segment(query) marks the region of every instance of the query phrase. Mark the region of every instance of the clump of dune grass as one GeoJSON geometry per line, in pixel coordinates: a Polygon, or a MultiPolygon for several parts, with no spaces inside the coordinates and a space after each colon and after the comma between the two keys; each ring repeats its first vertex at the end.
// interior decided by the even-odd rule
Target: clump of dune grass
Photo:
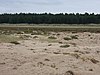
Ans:
{"type": "Polygon", "coordinates": [[[62,44],[64,43],[60,41],[60,42],[57,43],[62,44]]]}
{"type": "Polygon", "coordinates": [[[77,50],[76,50],[73,52],[84,54],[84,52],[77,50]]]}
{"type": "Polygon", "coordinates": [[[59,47],[63,48],[67,48],[71,46],[67,44],[66,45],[62,45],[59,47]]]}
{"type": "Polygon", "coordinates": [[[77,35],[73,35],[69,37],[65,37],[62,39],[67,40],[78,39],[78,36],[77,35]]]}
{"type": "Polygon", "coordinates": [[[29,35],[20,35],[19,38],[23,40],[27,40],[33,37],[29,35]]]}
{"type": "Polygon", "coordinates": [[[22,40],[20,37],[17,37],[13,35],[6,35],[2,34],[1,36],[0,34],[0,42],[8,43],[13,41],[17,41],[22,40]]]}
{"type": "Polygon", "coordinates": [[[52,46],[52,44],[47,45],[50,46],[52,46]]]}
{"type": "Polygon", "coordinates": [[[99,61],[93,58],[89,60],[93,63],[96,64],[99,62],[99,61]]]}
{"type": "Polygon", "coordinates": [[[55,54],[61,54],[58,52],[52,52],[55,54]]]}
{"type": "Polygon", "coordinates": [[[68,71],[63,75],[74,75],[74,72],[70,70],[68,71]]]}
{"type": "Polygon", "coordinates": [[[69,43],[75,47],[78,45],[75,43],[69,43]]]}
{"type": "Polygon", "coordinates": [[[74,35],[69,37],[73,38],[71,39],[78,39],[77,35],[74,35]]]}
{"type": "Polygon", "coordinates": [[[76,53],[74,53],[70,54],[70,55],[78,59],[79,57],[80,59],[80,55],[76,53]]]}
{"type": "Polygon", "coordinates": [[[46,58],[45,61],[50,61],[50,60],[46,58]]]}
{"type": "Polygon", "coordinates": [[[34,36],[33,38],[38,38],[38,36],[34,36]]]}
{"type": "Polygon", "coordinates": [[[24,32],[23,31],[19,31],[19,32],[16,33],[18,34],[24,34],[24,32]]]}
{"type": "Polygon", "coordinates": [[[48,37],[48,39],[57,39],[57,38],[53,36],[49,36],[51,37],[48,37]]]}
{"type": "Polygon", "coordinates": [[[20,43],[16,41],[11,41],[13,42],[9,42],[16,45],[20,44],[20,43]]]}
{"type": "Polygon", "coordinates": [[[69,55],[71,53],[68,53],[64,52],[63,55],[69,55]]]}
{"type": "Polygon", "coordinates": [[[68,37],[65,37],[62,39],[67,40],[72,40],[72,39],[68,37]]]}
{"type": "Polygon", "coordinates": [[[44,33],[41,31],[34,31],[30,34],[33,35],[42,35],[44,33]]]}
{"type": "Polygon", "coordinates": [[[93,69],[89,69],[89,71],[93,71],[93,69]]]}
{"type": "Polygon", "coordinates": [[[52,68],[56,68],[56,66],[54,63],[52,64],[51,65],[52,68]]]}

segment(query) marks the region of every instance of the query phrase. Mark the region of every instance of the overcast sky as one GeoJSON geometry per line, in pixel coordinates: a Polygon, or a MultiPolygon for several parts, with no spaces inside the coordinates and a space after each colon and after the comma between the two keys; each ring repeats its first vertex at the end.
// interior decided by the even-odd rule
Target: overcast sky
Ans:
{"type": "Polygon", "coordinates": [[[18,13],[20,12],[27,13],[31,12],[30,13],[34,12],[32,13],[42,13],[46,12],[50,13],[48,12],[55,13],[62,13],[69,12],[67,13],[71,12],[74,13],[72,12],[77,13],[75,12],[82,13],[87,12],[92,13],[92,12],[96,13],[100,13],[100,0],[0,0],[0,13],[18,13]]]}

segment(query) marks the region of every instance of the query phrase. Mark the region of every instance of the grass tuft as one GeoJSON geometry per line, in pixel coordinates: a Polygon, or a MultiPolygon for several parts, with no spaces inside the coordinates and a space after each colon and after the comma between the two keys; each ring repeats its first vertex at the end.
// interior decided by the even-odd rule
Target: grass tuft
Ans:
{"type": "Polygon", "coordinates": [[[51,36],[49,37],[47,38],[49,39],[58,39],[55,37],[51,36]]]}
{"type": "Polygon", "coordinates": [[[67,40],[72,40],[72,39],[68,37],[65,37],[62,39],[67,40]]]}
{"type": "Polygon", "coordinates": [[[11,42],[9,42],[16,45],[21,44],[19,42],[15,41],[11,42]]]}
{"type": "Polygon", "coordinates": [[[75,35],[71,36],[72,39],[77,39],[79,38],[75,35]]]}
{"type": "Polygon", "coordinates": [[[71,46],[69,45],[62,45],[59,47],[63,48],[67,48],[71,46]]]}

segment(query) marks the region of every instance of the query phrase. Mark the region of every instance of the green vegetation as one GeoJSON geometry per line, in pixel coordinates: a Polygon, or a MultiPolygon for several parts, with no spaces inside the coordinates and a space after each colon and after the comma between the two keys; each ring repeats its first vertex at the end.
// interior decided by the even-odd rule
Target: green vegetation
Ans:
{"type": "Polygon", "coordinates": [[[56,26],[56,24],[54,24],[54,26],[50,24],[47,24],[47,27],[44,23],[44,27],[41,23],[41,25],[37,25],[37,24],[34,26],[30,25],[32,26],[28,26],[26,25],[28,24],[24,24],[27,26],[22,25],[15,25],[11,24],[11,25],[6,24],[2,24],[1,26],[0,24],[0,33],[2,34],[7,33],[12,34],[20,32],[24,31],[22,32],[27,33],[33,33],[33,35],[36,35],[32,32],[34,31],[38,31],[40,32],[36,34],[40,34],[39,33],[41,34],[43,32],[47,34],[47,33],[51,31],[54,32],[66,32],[64,31],[73,32],[96,32],[94,33],[100,32],[100,26],[98,25],[92,25],[94,26],[89,25],[85,26],[84,23],[82,26],[78,25],[69,25],[71,26],[67,25],[63,25],[63,24],[56,26]],[[4,33],[1,32],[5,31],[4,32],[4,33]]]}
{"type": "Polygon", "coordinates": [[[100,14],[96,14],[92,13],[91,14],[87,13],[83,14],[78,13],[74,14],[75,13],[68,13],[70,14],[66,13],[65,14],[61,13],[58,14],[46,13],[39,14],[35,13],[21,13],[17,14],[18,13],[14,14],[0,14],[0,23],[4,23],[17,24],[25,23],[30,24],[94,24],[92,23],[97,24],[99,24],[100,22],[100,14]]]}

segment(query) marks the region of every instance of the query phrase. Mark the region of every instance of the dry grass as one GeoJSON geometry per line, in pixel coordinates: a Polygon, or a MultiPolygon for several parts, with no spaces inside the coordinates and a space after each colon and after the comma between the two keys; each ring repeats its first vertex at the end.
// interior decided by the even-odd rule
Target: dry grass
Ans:
{"type": "Polygon", "coordinates": [[[100,32],[100,26],[98,25],[90,26],[92,25],[83,25],[85,24],[80,25],[76,24],[77,25],[70,25],[64,24],[66,25],[61,24],[59,25],[55,24],[51,24],[45,25],[46,24],[41,25],[37,25],[37,24],[29,26],[30,25],[15,25],[11,24],[13,25],[2,25],[0,26],[0,30],[4,30],[8,31],[9,29],[9,31],[13,30],[19,32],[20,31],[24,31],[26,33],[32,33],[34,34],[32,35],[36,34],[39,35],[37,34],[41,34],[41,32],[37,33],[33,33],[33,31],[33,30],[36,31],[40,31],[45,32],[52,31],[56,32],[60,31],[61,32],[65,31],[76,32],[74,33],[79,32],[100,32]]]}
{"type": "Polygon", "coordinates": [[[76,53],[71,53],[70,55],[76,58],[76,59],[80,58],[80,55],[76,53]]]}
{"type": "Polygon", "coordinates": [[[8,42],[7,43],[15,41],[17,41],[21,40],[21,38],[11,35],[0,35],[0,42],[6,42],[4,43],[8,42]]]}
{"type": "Polygon", "coordinates": [[[78,36],[76,35],[71,36],[72,39],[78,39],[78,36]]]}
{"type": "Polygon", "coordinates": [[[93,58],[89,60],[93,63],[96,64],[99,62],[99,61],[93,58]]]}

